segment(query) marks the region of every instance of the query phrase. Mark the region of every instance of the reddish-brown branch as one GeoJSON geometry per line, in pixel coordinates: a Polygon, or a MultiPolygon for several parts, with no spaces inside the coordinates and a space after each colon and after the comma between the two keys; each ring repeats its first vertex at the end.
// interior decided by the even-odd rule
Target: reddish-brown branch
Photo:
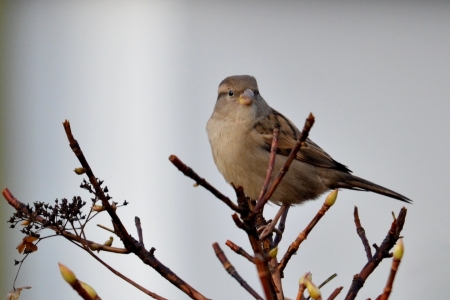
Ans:
{"type": "Polygon", "coordinates": [[[78,143],[75,139],[71,131],[70,123],[67,119],[63,123],[64,129],[69,142],[69,144],[72,150],[85,170],[90,182],[94,188],[97,196],[99,197],[103,205],[115,224],[122,234],[124,238],[123,243],[132,245],[132,241],[129,239],[129,235],[126,229],[117,215],[115,211],[107,199],[95,176],[86,159],[78,143]]]}
{"type": "Polygon", "coordinates": [[[239,206],[242,210],[241,215],[242,221],[236,213],[232,215],[233,220],[238,227],[242,229],[247,233],[254,255],[254,259],[260,280],[267,300],[273,300],[277,298],[275,288],[272,279],[267,257],[263,249],[256,230],[256,219],[261,213],[255,214],[253,212],[253,201],[246,197],[242,187],[237,187],[235,190],[239,206]]]}
{"type": "Polygon", "coordinates": [[[238,281],[240,285],[256,299],[264,299],[260,296],[259,296],[257,292],[249,286],[245,280],[240,276],[233,266],[228,260],[226,256],[218,244],[219,243],[214,243],[213,246],[216,255],[220,261],[227,272],[234,278],[238,281]]]}
{"type": "Polygon", "coordinates": [[[298,293],[296,299],[297,300],[299,300],[304,299],[303,295],[306,288],[305,283],[304,285],[303,283],[299,285],[299,288],[298,293]]]}
{"type": "Polygon", "coordinates": [[[261,203],[261,205],[256,205],[254,209],[254,212],[256,212],[260,209],[264,207],[263,206],[267,201],[264,203],[262,202],[265,197],[270,181],[274,167],[276,156],[278,146],[279,128],[275,128],[273,132],[273,137],[272,141],[270,154],[269,165],[267,171],[265,180],[259,196],[258,199],[257,203],[261,203]]]}
{"type": "Polygon", "coordinates": [[[143,245],[130,236],[115,211],[109,203],[104,193],[92,171],[78,143],[73,136],[71,130],[69,121],[66,120],[63,124],[70,146],[80,162],[82,166],[86,171],[86,174],[95,190],[96,194],[101,200],[103,205],[113,221],[115,231],[122,241],[126,249],[132,252],[136,255],[146,264],[153,268],[162,276],[193,299],[208,299],[185,282],[157,259],[154,255],[154,250],[149,252],[145,249],[143,245]]]}
{"type": "Polygon", "coordinates": [[[401,261],[400,259],[393,258],[393,260],[389,277],[385,288],[383,293],[380,298],[380,300],[388,300],[389,297],[392,290],[393,284],[396,274],[398,270],[399,265],[401,261]]]}
{"type": "Polygon", "coordinates": [[[333,300],[339,295],[343,288],[342,286],[337,288],[333,291],[333,293],[326,299],[329,300],[333,300]]]}
{"type": "Polygon", "coordinates": [[[278,269],[282,275],[284,270],[284,269],[292,256],[293,255],[297,252],[299,248],[301,243],[306,239],[311,231],[319,221],[324,215],[330,207],[330,206],[325,203],[324,203],[316,215],[313,219],[307,226],[298,236],[294,242],[290,245],[287,251],[280,262],[278,268],[278,269]]]}
{"type": "Polygon", "coordinates": [[[300,137],[295,145],[291,151],[284,165],[275,178],[265,196],[262,201],[258,202],[254,210],[255,211],[259,210],[270,198],[273,194],[284,176],[287,172],[292,162],[295,158],[303,143],[305,142],[314,123],[315,119],[311,112],[306,120],[302,131],[300,137]]]}
{"type": "Polygon", "coordinates": [[[225,244],[232,250],[236,253],[242,256],[252,263],[255,263],[253,256],[252,256],[246,252],[243,248],[238,246],[231,241],[229,240],[227,240],[225,244]]]}
{"type": "Polygon", "coordinates": [[[354,208],[354,220],[356,227],[357,234],[358,234],[362,241],[366,254],[368,260],[370,260],[372,258],[372,254],[370,246],[366,236],[365,231],[361,224],[359,217],[357,205],[354,208]]]}
{"type": "Polygon", "coordinates": [[[203,187],[210,192],[234,211],[239,213],[243,210],[239,206],[234,203],[227,197],[220,192],[210,184],[203,178],[202,178],[197,174],[193,171],[193,169],[189,167],[185,164],[175,155],[171,155],[169,158],[170,162],[181,172],[186,176],[192,179],[199,185],[203,187]]]}
{"type": "Polygon", "coordinates": [[[386,237],[382,243],[377,249],[375,253],[372,258],[368,261],[359,274],[356,274],[353,279],[352,284],[345,299],[350,300],[355,299],[357,294],[364,284],[367,279],[383,259],[390,256],[389,252],[396,243],[400,236],[401,231],[403,228],[405,221],[407,210],[404,206],[400,211],[397,219],[392,222],[391,227],[386,237]]]}

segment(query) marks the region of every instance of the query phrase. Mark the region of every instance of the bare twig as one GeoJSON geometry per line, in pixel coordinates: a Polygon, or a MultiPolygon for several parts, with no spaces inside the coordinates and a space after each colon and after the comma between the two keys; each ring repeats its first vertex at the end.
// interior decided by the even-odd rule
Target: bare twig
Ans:
{"type": "Polygon", "coordinates": [[[299,288],[298,293],[296,299],[296,300],[300,300],[304,299],[304,296],[303,295],[306,288],[305,284],[303,283],[299,285],[299,288]]]}
{"type": "Polygon", "coordinates": [[[394,280],[403,255],[403,245],[402,240],[399,240],[400,246],[395,246],[399,248],[395,249],[394,250],[394,257],[392,262],[390,274],[385,288],[382,295],[381,294],[380,300],[388,300],[389,297],[392,290],[394,280]]]}
{"type": "Polygon", "coordinates": [[[243,210],[234,203],[227,197],[221,193],[210,184],[203,178],[202,178],[197,174],[191,168],[186,165],[175,155],[171,155],[169,158],[170,162],[181,172],[186,176],[196,181],[196,184],[201,186],[209,191],[220,200],[228,206],[234,211],[239,213],[243,210]]]}
{"type": "Polygon", "coordinates": [[[257,211],[262,208],[267,201],[268,201],[275,191],[277,187],[288,170],[292,162],[295,158],[302,145],[306,140],[309,134],[309,132],[315,121],[314,117],[311,112],[306,120],[304,127],[298,140],[296,144],[291,151],[284,165],[275,178],[265,196],[263,200],[259,201],[253,211],[257,211]]]}
{"type": "Polygon", "coordinates": [[[97,224],[97,226],[103,229],[112,233],[115,233],[114,230],[111,229],[107,227],[100,224],[97,224]]]}
{"type": "Polygon", "coordinates": [[[403,228],[405,221],[407,210],[404,206],[400,211],[400,212],[396,220],[392,221],[391,227],[386,237],[382,243],[377,249],[375,253],[372,258],[368,261],[359,274],[356,274],[353,279],[352,284],[345,299],[350,300],[355,299],[357,294],[364,284],[366,280],[383,259],[390,256],[389,252],[396,243],[400,236],[400,233],[403,228]]]}
{"type": "Polygon", "coordinates": [[[225,244],[232,250],[236,253],[246,258],[246,259],[252,263],[255,263],[254,258],[249,254],[241,247],[238,246],[231,241],[229,240],[227,240],[225,244]]]}
{"type": "Polygon", "coordinates": [[[144,247],[143,236],[141,224],[140,218],[136,216],[135,219],[135,223],[138,234],[139,239],[139,243],[143,245],[144,247]]]}
{"type": "MultiPolygon", "coordinates": [[[[121,254],[128,254],[131,252],[128,250],[123,248],[111,247],[100,244],[94,242],[80,237],[63,229],[63,227],[59,226],[48,226],[44,227],[56,232],[66,238],[72,241],[75,241],[82,245],[87,245],[90,249],[95,250],[99,250],[121,254]]],[[[25,204],[20,201],[12,195],[8,188],[5,188],[2,193],[7,202],[18,211],[26,215],[32,220],[43,225],[45,225],[47,222],[42,216],[38,215],[31,214],[28,210],[25,204]]]]}
{"type": "MultiPolygon", "coordinates": [[[[51,226],[46,226],[46,228],[50,229],[56,232],[60,235],[66,238],[77,246],[86,251],[112,272],[119,277],[123,279],[145,293],[157,299],[165,299],[139,285],[119,272],[114,269],[103,261],[97,256],[91,250],[100,251],[99,250],[116,253],[123,254],[128,254],[131,252],[127,249],[111,247],[96,243],[82,238],[65,230],[61,227],[51,226]]],[[[9,189],[5,188],[2,192],[3,195],[9,204],[15,208],[19,212],[20,212],[39,223],[44,225],[47,221],[41,216],[32,214],[26,209],[26,205],[21,202],[13,196],[9,189]]]]}
{"type": "Polygon", "coordinates": [[[281,274],[282,274],[285,267],[292,256],[294,254],[298,251],[299,248],[301,243],[305,240],[311,231],[315,226],[328,210],[331,207],[325,203],[327,202],[324,202],[324,203],[316,215],[313,219],[307,226],[298,236],[294,242],[290,245],[287,251],[280,262],[278,268],[281,274]]]}
{"type": "Polygon", "coordinates": [[[218,258],[221,262],[226,271],[234,278],[238,281],[240,285],[256,299],[258,299],[262,300],[263,298],[259,296],[257,292],[250,287],[247,283],[238,273],[233,266],[228,260],[224,253],[218,244],[219,243],[214,243],[213,246],[215,252],[218,258]]]}
{"type": "MultiPolygon", "coordinates": [[[[273,135],[270,154],[269,165],[267,170],[266,177],[257,202],[258,202],[262,201],[265,197],[270,181],[274,167],[276,156],[278,145],[278,138],[280,130],[279,128],[275,128],[273,131],[273,135]]],[[[258,210],[263,207],[262,205],[259,209],[256,205],[254,212],[258,210]]]]}
{"type": "Polygon", "coordinates": [[[277,223],[280,218],[288,208],[291,205],[287,204],[283,204],[280,208],[279,210],[272,221],[267,225],[264,226],[263,231],[260,235],[260,238],[261,240],[265,238],[274,231],[274,229],[277,223]]]}
{"type": "Polygon", "coordinates": [[[78,143],[73,136],[69,122],[67,119],[63,124],[71,148],[85,170],[90,182],[94,188],[97,196],[101,199],[103,205],[113,221],[114,229],[116,233],[122,241],[126,249],[132,252],[136,255],[146,264],[150,266],[158,272],[162,276],[193,299],[208,299],[184,281],[176,274],[154,257],[154,251],[147,251],[142,244],[141,244],[129,235],[120,219],[117,215],[116,212],[108,201],[104,193],[92,171],[78,143]]]}
{"type": "Polygon", "coordinates": [[[282,233],[284,233],[286,221],[290,206],[288,206],[284,212],[280,220],[278,227],[279,232],[281,232],[281,234],[277,233],[274,240],[274,246],[277,246],[280,242],[282,238],[282,233]]]}
{"type": "Polygon", "coordinates": [[[362,241],[366,254],[368,260],[370,260],[372,257],[371,247],[370,246],[366,236],[365,231],[361,224],[359,217],[357,205],[354,208],[354,220],[356,227],[357,234],[358,234],[362,241]]]}
{"type": "Polygon", "coordinates": [[[342,286],[337,288],[333,291],[333,293],[326,299],[329,300],[333,300],[339,295],[343,288],[342,286]]]}

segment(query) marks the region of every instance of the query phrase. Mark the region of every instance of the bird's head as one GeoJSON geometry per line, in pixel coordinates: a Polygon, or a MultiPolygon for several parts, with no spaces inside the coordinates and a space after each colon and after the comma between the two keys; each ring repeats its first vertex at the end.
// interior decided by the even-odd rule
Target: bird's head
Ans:
{"type": "Polygon", "coordinates": [[[254,77],[247,75],[239,75],[237,76],[231,76],[226,78],[220,83],[218,91],[218,96],[214,111],[215,117],[221,118],[225,118],[231,121],[240,122],[248,122],[264,116],[268,114],[270,108],[260,94],[259,91],[256,79],[254,77]]]}

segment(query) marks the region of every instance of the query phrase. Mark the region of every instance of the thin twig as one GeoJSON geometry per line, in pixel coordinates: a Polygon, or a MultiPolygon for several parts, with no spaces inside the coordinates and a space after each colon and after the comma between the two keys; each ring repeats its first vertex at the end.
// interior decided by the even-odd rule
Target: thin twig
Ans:
{"type": "Polygon", "coordinates": [[[356,274],[353,279],[352,284],[345,298],[347,300],[354,300],[357,294],[364,284],[367,279],[383,259],[390,256],[389,252],[396,243],[400,236],[401,231],[403,228],[405,221],[407,210],[404,206],[400,211],[400,212],[396,220],[392,221],[391,227],[387,235],[380,246],[377,249],[375,253],[372,258],[368,261],[359,274],[356,274]]]}
{"type": "Polygon", "coordinates": [[[94,188],[97,196],[101,200],[103,205],[113,221],[114,230],[122,241],[126,249],[130,251],[140,258],[142,262],[148,265],[157,271],[158,273],[175,286],[181,290],[191,298],[204,300],[208,299],[183,280],[176,274],[158,260],[154,255],[154,251],[147,251],[142,244],[129,235],[122,222],[109,202],[92,171],[78,143],[75,139],[72,133],[69,121],[65,120],[63,124],[70,146],[74,153],[85,170],[90,182],[94,188]]]}
{"type": "Polygon", "coordinates": [[[302,145],[306,140],[309,134],[309,132],[315,121],[314,117],[311,112],[306,120],[304,127],[298,140],[296,144],[291,151],[284,165],[275,178],[265,196],[263,200],[259,201],[254,209],[254,211],[260,210],[273,194],[280,183],[282,179],[287,172],[292,162],[295,158],[302,145]]]}
{"type": "Polygon", "coordinates": [[[233,266],[228,260],[226,256],[220,247],[218,243],[214,243],[213,246],[215,252],[218,258],[221,262],[226,271],[234,278],[238,281],[240,285],[256,299],[260,299],[261,300],[263,299],[255,290],[250,287],[247,283],[238,273],[233,266]]]}
{"type": "Polygon", "coordinates": [[[336,288],[333,292],[327,299],[328,300],[333,300],[339,295],[343,288],[343,286],[336,288]]]}
{"type": "MultiPolygon", "coordinates": [[[[273,135],[270,154],[269,165],[267,169],[266,176],[264,183],[257,201],[259,202],[263,200],[265,198],[272,174],[274,167],[276,156],[278,145],[278,140],[280,129],[276,127],[273,131],[273,135]]],[[[253,212],[255,212],[261,208],[257,209],[258,205],[253,212]]]]}
{"type": "Polygon", "coordinates": [[[394,280],[400,264],[402,254],[399,258],[395,257],[395,249],[394,252],[394,257],[392,263],[389,277],[382,295],[381,294],[380,300],[388,300],[392,290],[394,280]]]}
{"type": "Polygon", "coordinates": [[[97,224],[97,226],[103,229],[112,233],[115,233],[114,230],[111,229],[107,227],[100,224],[97,224]]]}
{"type": "Polygon", "coordinates": [[[169,158],[170,162],[181,172],[186,176],[196,181],[196,184],[201,186],[209,191],[220,200],[228,206],[234,211],[239,213],[243,210],[234,203],[227,197],[221,193],[204,179],[194,172],[191,168],[186,165],[175,155],[171,155],[169,158]]]}
{"type": "Polygon", "coordinates": [[[136,216],[135,219],[135,223],[138,234],[139,242],[141,244],[144,246],[143,238],[143,234],[141,224],[140,218],[136,216]]]}
{"type": "Polygon", "coordinates": [[[272,221],[267,225],[264,226],[263,231],[260,235],[260,239],[262,240],[265,238],[274,231],[275,226],[276,226],[278,221],[290,205],[288,204],[283,204],[280,208],[279,210],[272,221]]]}
{"type": "Polygon", "coordinates": [[[370,260],[372,257],[371,247],[370,246],[368,240],[366,236],[365,231],[361,224],[358,212],[358,209],[356,205],[354,208],[354,220],[356,227],[357,234],[358,234],[362,241],[366,254],[368,260],[370,260]]]}
{"type": "MultiPolygon", "coordinates": [[[[56,232],[69,240],[75,241],[83,245],[87,245],[93,250],[99,250],[121,254],[128,254],[131,252],[128,250],[123,248],[111,247],[96,243],[92,241],[83,238],[67,231],[60,226],[46,226],[45,228],[52,230],[56,232]]],[[[12,195],[8,188],[5,188],[2,193],[7,202],[18,211],[29,217],[33,221],[43,225],[47,223],[46,219],[39,215],[32,215],[28,210],[25,204],[20,201],[12,195]]]]}
{"type": "Polygon", "coordinates": [[[231,241],[229,240],[227,240],[225,244],[232,250],[236,253],[242,256],[252,263],[255,263],[254,258],[249,254],[241,247],[238,246],[231,241]]]}
{"type": "Polygon", "coordinates": [[[298,250],[299,248],[301,243],[305,240],[311,231],[315,226],[328,210],[331,206],[327,205],[325,201],[324,203],[313,219],[307,226],[298,236],[294,242],[290,245],[287,251],[280,262],[278,268],[281,274],[282,274],[288,262],[294,253],[295,254],[298,250]]]}
{"type": "Polygon", "coordinates": [[[288,206],[281,217],[278,227],[279,232],[281,232],[281,234],[277,233],[274,239],[274,246],[277,246],[280,242],[282,238],[282,234],[284,233],[286,221],[290,206],[288,206]]]}

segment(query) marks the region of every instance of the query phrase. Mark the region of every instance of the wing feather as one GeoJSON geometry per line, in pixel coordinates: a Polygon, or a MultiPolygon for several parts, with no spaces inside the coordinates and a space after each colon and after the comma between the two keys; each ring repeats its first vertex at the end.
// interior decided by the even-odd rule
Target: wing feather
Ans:
{"type": "MultiPolygon", "coordinates": [[[[280,130],[277,153],[280,155],[288,156],[300,136],[300,132],[291,121],[275,110],[273,110],[266,117],[258,121],[253,127],[262,137],[264,141],[264,148],[268,151],[270,151],[273,135],[273,131],[277,126],[280,130]]],[[[308,138],[306,141],[306,146],[303,146],[297,154],[296,159],[303,162],[320,167],[334,169],[346,172],[351,172],[346,166],[336,161],[316,144],[308,138]]]]}

